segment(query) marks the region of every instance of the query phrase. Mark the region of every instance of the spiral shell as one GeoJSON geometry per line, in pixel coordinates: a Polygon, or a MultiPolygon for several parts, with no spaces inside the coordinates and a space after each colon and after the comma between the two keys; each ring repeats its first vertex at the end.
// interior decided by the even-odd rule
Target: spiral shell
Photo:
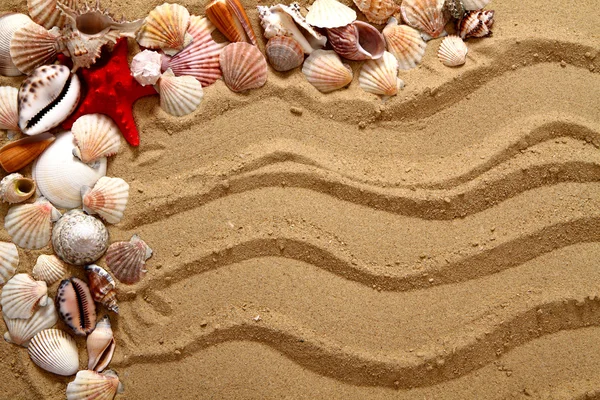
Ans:
{"type": "Polygon", "coordinates": [[[0,242],[0,286],[4,285],[14,274],[19,263],[19,254],[16,246],[14,243],[6,242],[0,242]]]}
{"type": "Polygon", "coordinates": [[[67,273],[67,264],[54,255],[40,255],[37,260],[32,272],[35,279],[45,281],[49,285],[50,285],[59,280],[67,273]]]}
{"type": "Polygon", "coordinates": [[[106,368],[111,361],[115,348],[115,342],[111,325],[110,320],[108,316],[105,316],[98,321],[94,330],[87,338],[88,366],[89,370],[100,372],[106,368]]]}
{"type": "Polygon", "coordinates": [[[390,18],[390,21],[383,31],[383,35],[386,41],[388,51],[395,56],[398,61],[400,69],[407,70],[416,67],[421,61],[425,53],[427,44],[422,38],[417,30],[407,25],[398,25],[396,18],[390,18]]]}
{"type": "Polygon", "coordinates": [[[277,71],[284,72],[289,71],[302,65],[304,58],[304,51],[297,41],[290,37],[284,36],[276,36],[270,39],[269,39],[266,45],[266,54],[270,64],[277,71]]]}
{"type": "Polygon", "coordinates": [[[223,78],[227,86],[234,92],[241,92],[252,89],[261,87],[266,83],[267,77],[267,64],[266,60],[258,48],[244,42],[230,43],[222,52],[220,56],[220,64],[223,74],[223,78]]]}
{"type": "Polygon", "coordinates": [[[384,24],[393,15],[400,11],[400,7],[396,4],[394,0],[354,0],[354,2],[359,9],[366,17],[368,21],[377,24],[384,24]]]}
{"type": "Polygon", "coordinates": [[[35,281],[30,275],[21,273],[16,275],[7,282],[2,291],[1,298],[2,312],[8,318],[13,318],[26,319],[30,318],[39,306],[44,306],[48,303],[47,288],[46,283],[42,281],[35,281]]]}
{"type": "Polygon", "coordinates": [[[138,235],[134,235],[129,242],[116,242],[112,244],[107,251],[106,260],[107,265],[111,270],[117,279],[122,282],[128,284],[132,284],[138,282],[143,276],[147,272],[144,268],[146,260],[152,256],[152,250],[138,235]]]}
{"type": "Polygon", "coordinates": [[[0,87],[0,129],[14,131],[19,131],[18,120],[18,89],[8,86],[0,87]]]}
{"type": "Polygon", "coordinates": [[[20,173],[14,173],[4,177],[0,183],[0,198],[4,201],[11,204],[20,203],[28,199],[35,193],[36,187],[35,183],[32,179],[23,177],[20,173]]]}
{"type": "Polygon", "coordinates": [[[117,126],[110,117],[102,114],[87,114],[77,119],[72,126],[71,130],[76,146],[72,153],[83,162],[90,164],[102,158],[111,156],[117,153],[120,147],[121,134],[117,126]]]}
{"type": "Polygon", "coordinates": [[[23,73],[29,75],[39,67],[50,64],[56,59],[59,48],[59,39],[60,35],[57,29],[53,29],[49,31],[34,22],[30,22],[14,32],[10,45],[10,55],[15,66],[23,73]]]}
{"type": "Polygon", "coordinates": [[[352,71],[348,65],[342,63],[341,59],[334,51],[326,50],[315,50],[305,61],[302,71],[306,77],[308,81],[320,91],[326,93],[339,89],[348,85],[352,80],[353,76],[352,71]]]}
{"type": "Polygon", "coordinates": [[[383,56],[377,60],[371,60],[363,64],[359,77],[359,84],[362,89],[370,93],[385,96],[394,96],[404,85],[403,81],[398,78],[398,62],[394,56],[389,52],[385,52],[383,56]]]}
{"type": "Polygon", "coordinates": [[[160,102],[161,108],[171,115],[178,116],[185,116],[195,111],[201,103],[203,96],[203,91],[201,83],[192,76],[175,76],[172,70],[169,69],[161,75],[158,85],[155,87],[160,96],[160,102]]]}
{"type": "Polygon", "coordinates": [[[12,319],[4,315],[4,320],[8,331],[4,334],[4,338],[7,342],[25,347],[29,346],[29,341],[40,331],[50,328],[56,324],[58,320],[58,316],[53,301],[48,301],[46,305],[41,307],[28,319],[12,319]]]}
{"type": "Polygon", "coordinates": [[[451,67],[459,66],[465,63],[468,50],[466,45],[462,39],[458,36],[451,36],[445,37],[441,44],[438,51],[438,57],[441,62],[445,65],[451,67]]]}
{"type": "Polygon", "coordinates": [[[116,291],[116,285],[114,280],[107,271],[95,264],[85,266],[86,275],[89,283],[89,288],[93,298],[97,302],[105,306],[109,310],[118,313],[119,309],[117,304],[116,291]]]}
{"type": "Polygon", "coordinates": [[[52,235],[52,244],[57,256],[67,263],[75,265],[83,265],[92,263],[98,259],[105,253],[108,246],[108,233],[104,225],[99,220],[77,209],[66,212],[55,225],[52,235]]]}
{"type": "Polygon", "coordinates": [[[445,26],[447,21],[443,11],[444,4],[444,0],[403,0],[401,7],[401,13],[404,20],[407,24],[422,32],[425,40],[438,37],[443,36],[445,26]]]}
{"type": "Polygon", "coordinates": [[[17,76],[22,75],[22,72],[16,67],[11,58],[10,47],[14,33],[25,25],[32,22],[30,18],[26,15],[17,13],[8,13],[0,16],[0,75],[5,76],[17,76]]]}
{"type": "Polygon", "coordinates": [[[66,395],[68,400],[112,400],[116,394],[122,392],[122,386],[116,373],[110,370],[102,373],[86,370],[82,370],[77,373],[75,380],[67,385],[66,395]]]}
{"type": "Polygon", "coordinates": [[[320,28],[335,28],[345,26],[355,21],[357,17],[356,12],[352,9],[336,0],[315,0],[309,8],[309,12],[306,16],[306,22],[311,25],[320,28]]]}
{"type": "Polygon", "coordinates": [[[487,10],[483,11],[471,11],[467,12],[457,25],[457,30],[461,38],[464,39],[471,37],[475,37],[479,38],[488,36],[492,34],[491,28],[493,25],[495,12],[492,10],[487,10]]]}
{"type": "Polygon", "coordinates": [[[31,340],[28,347],[28,353],[33,362],[41,368],[57,375],[68,376],[75,374],[79,366],[79,357],[77,347],[74,339],[64,331],[56,329],[46,329],[37,333],[31,340]]]}
{"type": "MultiPolygon", "coordinates": [[[[127,204],[129,195],[129,186],[122,178],[101,177],[97,182],[93,189],[86,187],[82,189],[83,210],[89,214],[97,214],[107,222],[113,224],[120,222],[127,204]]],[[[200,85],[195,79],[196,84],[200,85]]]]}
{"type": "Polygon", "coordinates": [[[177,4],[164,3],[151,11],[147,17],[144,24],[138,34],[137,39],[139,45],[147,48],[156,49],[161,48],[167,55],[173,55],[180,51],[186,46],[192,42],[192,37],[187,32],[189,24],[190,14],[186,8],[177,4]]]}
{"type": "Polygon", "coordinates": [[[85,282],[77,278],[72,278],[61,281],[56,294],[56,303],[59,308],[59,314],[62,320],[73,330],[76,335],[86,335],[90,333],[94,330],[96,322],[96,311],[94,301],[88,286],[85,282]]]}
{"type": "Polygon", "coordinates": [[[342,28],[327,29],[327,34],[330,43],[336,53],[345,58],[351,60],[363,60],[380,58],[385,50],[385,42],[384,38],[380,32],[370,24],[360,21],[356,21],[342,28]]]}
{"type": "Polygon", "coordinates": [[[24,204],[11,207],[6,216],[4,225],[13,242],[20,247],[30,249],[38,249],[47,245],[50,238],[52,221],[56,221],[61,215],[59,211],[49,202],[45,198],[41,197],[31,204],[24,204]]]}

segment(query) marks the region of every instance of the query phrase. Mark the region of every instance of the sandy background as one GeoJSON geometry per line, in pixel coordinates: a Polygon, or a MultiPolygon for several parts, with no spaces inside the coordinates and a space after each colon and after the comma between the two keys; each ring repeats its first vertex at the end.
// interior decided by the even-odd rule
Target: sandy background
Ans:
{"type": "MultiPolygon", "coordinates": [[[[138,285],[119,285],[120,317],[112,319],[118,346],[111,365],[125,385],[125,399],[395,398],[494,399],[517,398],[562,399],[600,398],[600,181],[600,53],[599,7],[595,0],[573,2],[496,0],[488,8],[497,10],[493,37],[469,42],[468,64],[458,69],[445,68],[435,57],[440,40],[430,41],[422,66],[401,74],[407,88],[386,103],[358,88],[358,73],[349,89],[324,95],[308,84],[299,70],[284,74],[271,71],[266,87],[246,94],[234,94],[220,81],[205,90],[205,98],[198,111],[185,118],[172,118],[158,107],[158,96],[137,102],[134,113],[142,136],[138,150],[125,146],[109,163],[109,176],[123,177],[131,186],[130,203],[122,223],[110,227],[111,240],[125,240],[137,232],[154,250],[147,275],[138,285]]],[[[1,399],[62,399],[69,378],[59,378],[36,368],[23,348],[0,342],[1,399]]],[[[102,5],[131,19],[145,16],[159,1],[104,1],[102,5]]],[[[37,256],[44,251],[22,252],[19,272],[30,272],[37,256]]],[[[264,47],[254,1],[246,0],[244,4],[264,47]]],[[[25,1],[2,1],[2,10],[25,11],[25,1]]],[[[192,14],[203,14],[205,2],[182,1],[192,14]]],[[[82,368],[88,363],[83,340],[79,339],[82,368]]],[[[19,85],[19,79],[0,79],[1,84],[19,85]]]]}

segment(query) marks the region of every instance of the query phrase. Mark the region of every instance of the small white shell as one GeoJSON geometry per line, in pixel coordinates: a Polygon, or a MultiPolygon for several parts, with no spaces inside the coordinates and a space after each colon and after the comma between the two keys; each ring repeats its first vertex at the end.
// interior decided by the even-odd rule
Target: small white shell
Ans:
{"type": "Polygon", "coordinates": [[[134,56],[130,67],[132,76],[143,86],[156,84],[161,74],[162,56],[157,52],[149,50],[144,50],[134,56]]]}
{"type": "Polygon", "coordinates": [[[357,17],[357,15],[355,11],[349,7],[335,0],[315,0],[309,8],[309,12],[306,16],[306,22],[313,26],[321,28],[335,28],[347,25],[355,21],[357,17]]]}
{"type": "Polygon", "coordinates": [[[102,222],[96,218],[86,214],[82,210],[75,209],[64,214],[55,225],[52,235],[52,244],[57,256],[67,263],[75,265],[82,265],[92,263],[98,259],[106,252],[108,245],[108,232],[102,222]]]}
{"type": "Polygon", "coordinates": [[[8,330],[4,335],[4,339],[8,342],[25,347],[27,347],[32,337],[42,330],[50,328],[56,324],[58,320],[58,316],[53,301],[48,301],[46,306],[41,307],[28,319],[11,319],[4,315],[4,320],[8,330]]]}
{"type": "Polygon", "coordinates": [[[71,129],[76,146],[73,153],[77,157],[83,162],[88,164],[93,163],[102,158],[111,156],[117,153],[120,147],[121,134],[117,126],[110,117],[102,114],[87,114],[77,119],[74,123],[71,129]]]}
{"type": "MultiPolygon", "coordinates": [[[[93,189],[87,188],[82,189],[83,210],[89,214],[97,214],[107,222],[113,224],[120,222],[127,204],[129,195],[129,186],[122,178],[101,177],[98,181],[93,189]]],[[[194,79],[199,86],[201,84],[194,79]]]]}
{"type": "Polygon", "coordinates": [[[458,36],[452,35],[445,38],[440,45],[438,52],[438,57],[441,62],[445,65],[451,67],[459,66],[465,63],[468,50],[466,45],[462,39],[458,36]]]}
{"type": "Polygon", "coordinates": [[[463,5],[465,10],[479,10],[485,7],[490,1],[491,0],[462,0],[463,5]]]}
{"type": "Polygon", "coordinates": [[[52,221],[56,221],[61,215],[59,211],[49,202],[45,198],[41,197],[31,204],[23,204],[11,207],[6,216],[4,225],[13,242],[20,247],[30,249],[38,249],[47,245],[50,238],[52,221]]]}
{"type": "Polygon", "coordinates": [[[423,38],[427,40],[445,35],[446,17],[443,10],[445,0],[403,0],[401,7],[401,13],[404,21],[409,25],[423,33],[423,38]]]}
{"type": "Polygon", "coordinates": [[[18,76],[23,74],[15,65],[12,60],[10,52],[10,46],[14,33],[19,29],[32,21],[27,15],[18,13],[7,13],[7,14],[0,16],[0,75],[5,76],[18,76]]]}
{"type": "Polygon", "coordinates": [[[160,96],[160,106],[169,114],[175,116],[185,116],[195,111],[202,101],[203,95],[203,91],[201,83],[195,78],[190,76],[175,76],[171,69],[162,74],[156,89],[160,96]]]}
{"type": "Polygon", "coordinates": [[[425,53],[427,43],[422,38],[419,32],[415,29],[407,25],[398,25],[398,21],[392,17],[382,32],[385,38],[388,51],[395,56],[399,63],[399,69],[406,70],[416,67],[421,61],[425,53]]]}
{"type": "Polygon", "coordinates": [[[59,280],[67,273],[67,265],[55,255],[40,255],[37,260],[32,272],[35,279],[45,281],[49,285],[50,285],[59,280]]]}
{"type": "Polygon", "coordinates": [[[190,17],[188,10],[183,6],[176,4],[164,3],[151,11],[147,17],[137,37],[139,45],[147,48],[156,49],[161,48],[167,55],[173,55],[180,51],[186,46],[192,42],[192,37],[187,33],[190,17]]]}
{"type": "Polygon", "coordinates": [[[6,242],[0,242],[0,286],[5,284],[14,274],[19,263],[19,254],[16,246],[14,243],[6,242]]]}
{"type": "Polygon", "coordinates": [[[16,275],[8,281],[3,288],[1,302],[3,314],[8,318],[15,318],[26,319],[30,318],[39,306],[45,306],[49,300],[47,293],[47,287],[45,282],[41,281],[35,281],[30,275],[21,273],[16,275]]]}
{"type": "Polygon", "coordinates": [[[107,367],[111,360],[115,349],[115,342],[109,317],[107,315],[98,321],[94,330],[87,338],[88,365],[88,369],[99,372],[103,371],[107,367]]]}
{"type": "Polygon", "coordinates": [[[326,93],[342,88],[349,84],[352,80],[353,75],[352,71],[348,65],[342,63],[341,59],[334,51],[328,50],[314,50],[311,54],[305,61],[302,70],[308,81],[320,91],[326,93]]]}
{"type": "Polygon", "coordinates": [[[93,371],[83,370],[77,373],[75,380],[69,383],[66,390],[67,400],[112,400],[116,394],[122,392],[122,386],[117,375],[112,371],[107,371],[101,374],[93,371]]]}
{"type": "Polygon", "coordinates": [[[398,78],[398,62],[394,56],[389,52],[385,52],[381,58],[376,60],[370,60],[363,64],[359,77],[359,84],[362,89],[370,93],[385,96],[392,96],[397,94],[398,90],[402,88],[403,84],[402,80],[398,78]]]}
{"type": "Polygon", "coordinates": [[[0,198],[4,201],[11,204],[20,203],[30,198],[35,193],[36,189],[35,183],[32,179],[23,177],[20,173],[13,173],[6,176],[0,182],[0,198]]]}
{"type": "Polygon", "coordinates": [[[134,235],[129,242],[116,242],[110,245],[106,255],[106,263],[113,273],[116,278],[120,281],[127,284],[132,284],[138,282],[144,275],[148,271],[144,270],[145,262],[153,254],[151,249],[138,235],[134,235]]]}
{"type": "Polygon", "coordinates": [[[18,124],[18,89],[10,86],[2,86],[0,89],[0,129],[13,131],[17,132],[20,131],[18,124]]]}
{"type": "Polygon", "coordinates": [[[79,366],[79,356],[75,340],[68,334],[62,330],[54,329],[47,329],[41,331],[34,336],[29,343],[28,350],[29,355],[33,362],[41,368],[57,375],[68,376],[75,374],[79,366]]]}

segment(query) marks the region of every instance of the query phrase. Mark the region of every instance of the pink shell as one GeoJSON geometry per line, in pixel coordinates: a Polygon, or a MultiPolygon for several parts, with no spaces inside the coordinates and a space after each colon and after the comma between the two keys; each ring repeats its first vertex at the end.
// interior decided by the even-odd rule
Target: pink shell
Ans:
{"type": "Polygon", "coordinates": [[[120,281],[127,284],[132,284],[138,282],[144,275],[148,271],[144,270],[145,262],[152,254],[152,250],[138,235],[134,235],[129,242],[116,242],[111,244],[106,254],[106,261],[107,265],[112,271],[115,277],[120,281]]]}
{"type": "Polygon", "coordinates": [[[234,92],[241,92],[247,90],[261,87],[266,83],[267,77],[267,63],[265,58],[257,47],[244,42],[237,42],[228,45],[223,51],[220,56],[220,64],[223,74],[223,78],[227,86],[234,92]]]}

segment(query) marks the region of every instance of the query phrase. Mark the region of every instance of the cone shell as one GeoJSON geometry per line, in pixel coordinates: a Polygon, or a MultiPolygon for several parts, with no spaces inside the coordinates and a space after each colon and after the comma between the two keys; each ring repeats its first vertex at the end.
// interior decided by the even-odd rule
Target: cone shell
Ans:
{"type": "Polygon", "coordinates": [[[44,306],[48,303],[47,288],[46,283],[42,281],[35,281],[32,277],[27,274],[17,274],[6,283],[2,291],[1,298],[2,312],[8,318],[15,318],[26,319],[30,318],[39,306],[44,306]]]}
{"type": "Polygon", "coordinates": [[[19,256],[17,248],[15,244],[8,242],[0,242],[0,286],[5,284],[14,274],[19,263],[19,256]]]}
{"type": "Polygon", "coordinates": [[[152,85],[156,84],[161,74],[162,59],[163,57],[160,53],[150,50],[145,50],[135,55],[130,66],[132,76],[136,79],[137,82],[143,86],[152,85]]]}
{"type": "Polygon", "coordinates": [[[152,255],[152,251],[148,245],[135,234],[129,242],[116,242],[110,245],[106,255],[106,263],[118,280],[127,284],[132,284],[138,282],[146,272],[144,269],[145,261],[152,255]]]}
{"type": "Polygon", "coordinates": [[[385,52],[383,56],[377,60],[371,60],[363,64],[359,77],[359,84],[362,89],[370,93],[385,96],[391,96],[396,95],[399,89],[403,87],[403,83],[398,77],[398,62],[394,56],[389,52],[385,52]]]}
{"type": "Polygon", "coordinates": [[[205,13],[208,18],[226,38],[232,42],[247,42],[253,45],[257,45],[256,37],[249,19],[241,3],[237,0],[213,0],[206,8],[205,13]]]}
{"type": "Polygon", "coordinates": [[[349,7],[335,0],[315,0],[309,8],[309,12],[306,16],[306,22],[311,25],[320,28],[335,28],[345,26],[355,21],[357,17],[356,12],[349,7]]]}
{"type": "Polygon", "coordinates": [[[10,52],[10,46],[14,33],[25,25],[32,22],[30,18],[26,15],[17,13],[8,13],[0,17],[0,75],[5,76],[18,76],[23,74],[15,65],[12,60],[10,52]]]}
{"type": "Polygon", "coordinates": [[[77,209],[66,212],[55,225],[52,234],[52,242],[56,255],[69,264],[78,265],[83,265],[92,263],[98,259],[105,253],[108,246],[108,232],[100,220],[92,216],[86,214],[82,211],[77,209]]]}
{"type": "MultiPolygon", "coordinates": [[[[57,0],[27,0],[29,14],[34,21],[47,29],[50,29],[56,26],[60,28],[66,23],[66,17],[57,7],[57,0]]],[[[76,0],[59,0],[71,9],[75,4],[76,0]]]]}
{"type": "Polygon", "coordinates": [[[380,58],[385,50],[385,42],[384,38],[380,32],[370,24],[360,21],[356,21],[351,24],[344,27],[327,30],[327,35],[330,43],[336,53],[345,58],[351,60],[363,60],[380,58]]]}
{"type": "Polygon", "coordinates": [[[77,372],[79,365],[79,359],[78,352],[75,340],[68,334],[62,330],[54,329],[45,329],[36,334],[32,339],[28,347],[28,353],[33,362],[41,368],[47,371],[58,375],[67,376],[73,375],[77,372]]]}
{"type": "Polygon", "coordinates": [[[384,24],[393,15],[400,11],[399,5],[392,0],[354,0],[355,4],[358,8],[366,17],[368,21],[377,24],[384,24]]]}
{"type": "Polygon", "coordinates": [[[19,131],[18,120],[18,89],[8,86],[0,87],[0,129],[14,131],[19,131]]]}
{"type": "MultiPolygon", "coordinates": [[[[97,214],[107,222],[113,224],[120,222],[127,204],[129,195],[129,186],[122,178],[101,177],[98,181],[93,189],[85,188],[82,191],[83,210],[89,214],[97,214]]],[[[200,83],[191,77],[198,86],[200,83]]]]}
{"type": "Polygon", "coordinates": [[[415,29],[407,25],[399,25],[394,17],[390,21],[383,31],[383,35],[386,41],[388,51],[395,56],[398,61],[400,69],[405,70],[411,69],[417,66],[421,61],[425,53],[427,44],[422,38],[419,32],[415,29]]]}
{"type": "Polygon", "coordinates": [[[121,386],[118,376],[112,371],[107,371],[101,374],[93,371],[83,370],[77,373],[75,380],[67,385],[66,395],[68,400],[112,400],[117,393],[120,392],[121,386]]]}
{"type": "Polygon", "coordinates": [[[266,60],[258,48],[243,42],[229,44],[222,52],[220,56],[220,64],[224,80],[227,86],[234,92],[242,92],[246,90],[262,87],[266,83],[267,77],[267,65],[266,60]]]}
{"type": "Polygon", "coordinates": [[[87,338],[88,365],[88,369],[99,372],[103,371],[107,367],[111,360],[115,349],[115,342],[111,326],[109,316],[104,316],[96,325],[95,329],[87,338]]]}
{"type": "Polygon", "coordinates": [[[29,341],[40,331],[50,328],[56,324],[58,320],[58,316],[53,301],[48,301],[46,305],[41,307],[28,319],[13,319],[7,318],[5,314],[4,319],[8,332],[4,333],[4,337],[7,342],[26,347],[29,345],[29,341]]]}
{"type": "Polygon", "coordinates": [[[46,246],[50,238],[52,221],[56,221],[61,215],[59,211],[49,202],[45,198],[41,197],[31,204],[24,204],[11,207],[6,215],[4,225],[13,242],[20,247],[30,249],[39,249],[46,246]]]}
{"type": "Polygon", "coordinates": [[[297,41],[292,38],[284,36],[276,36],[268,40],[266,47],[266,54],[270,64],[277,71],[283,72],[291,70],[300,66],[304,60],[304,51],[297,41]]]}
{"type": "Polygon", "coordinates": [[[308,81],[320,91],[326,93],[339,89],[348,85],[352,80],[353,76],[352,71],[348,65],[342,63],[341,59],[334,51],[326,50],[315,50],[305,61],[302,70],[308,81]]]}
{"type": "Polygon", "coordinates": [[[493,24],[494,12],[493,10],[488,10],[484,11],[471,11],[467,12],[457,25],[457,30],[461,38],[464,39],[471,37],[485,37],[491,35],[491,28],[493,24]]]}
{"type": "Polygon", "coordinates": [[[463,6],[465,10],[479,10],[485,7],[490,1],[491,0],[462,0],[463,6]]]}
{"type": "Polygon", "coordinates": [[[173,55],[180,51],[186,46],[192,42],[192,37],[187,32],[189,24],[190,14],[186,8],[177,4],[164,3],[150,12],[145,22],[137,36],[137,40],[140,46],[153,49],[162,49],[167,55],[173,55]]]}
{"type": "Polygon", "coordinates": [[[465,63],[468,50],[466,45],[460,37],[452,35],[445,38],[444,39],[441,44],[438,51],[438,57],[441,62],[445,65],[451,67],[459,66],[465,63]]]}
{"type": "Polygon", "coordinates": [[[37,260],[32,272],[35,279],[45,281],[49,285],[50,285],[59,280],[67,273],[67,264],[54,255],[40,255],[37,260]]]}
{"type": "Polygon", "coordinates": [[[52,63],[57,57],[59,47],[58,43],[59,35],[58,31],[54,29],[49,31],[34,22],[31,22],[26,25],[21,27],[14,34],[10,46],[10,55],[15,66],[23,73],[29,75],[37,68],[52,63]]]}
{"type": "Polygon", "coordinates": [[[56,302],[61,319],[73,330],[76,335],[86,335],[90,333],[94,330],[96,322],[96,313],[95,304],[88,286],[85,282],[77,278],[72,278],[61,281],[56,294],[56,302]]]}
{"type": "Polygon", "coordinates": [[[175,76],[171,69],[162,74],[156,89],[160,96],[160,104],[161,108],[171,115],[176,116],[185,116],[195,111],[201,103],[203,96],[203,91],[201,83],[193,77],[189,76],[175,76]]]}
{"type": "Polygon", "coordinates": [[[111,156],[117,153],[120,147],[121,134],[117,126],[110,117],[102,114],[89,114],[81,117],[76,120],[71,129],[76,146],[73,154],[85,163],[92,163],[102,158],[111,156]]]}
{"type": "Polygon", "coordinates": [[[94,300],[103,305],[108,309],[116,313],[119,312],[116,295],[116,285],[114,280],[107,271],[95,264],[92,264],[85,267],[86,274],[89,284],[90,291],[94,300]]]}
{"type": "Polygon", "coordinates": [[[422,32],[429,38],[435,38],[439,37],[444,33],[444,29],[447,21],[443,11],[444,0],[403,0],[401,7],[401,11],[403,19],[407,24],[422,32]]]}
{"type": "Polygon", "coordinates": [[[20,139],[9,143],[0,148],[0,165],[9,173],[17,171],[28,165],[36,159],[56,138],[50,133],[44,133],[37,135],[20,139]]]}
{"type": "Polygon", "coordinates": [[[6,176],[0,182],[0,196],[4,202],[12,204],[23,202],[29,198],[35,193],[36,187],[35,183],[32,179],[23,177],[20,173],[13,173],[6,176]]]}

